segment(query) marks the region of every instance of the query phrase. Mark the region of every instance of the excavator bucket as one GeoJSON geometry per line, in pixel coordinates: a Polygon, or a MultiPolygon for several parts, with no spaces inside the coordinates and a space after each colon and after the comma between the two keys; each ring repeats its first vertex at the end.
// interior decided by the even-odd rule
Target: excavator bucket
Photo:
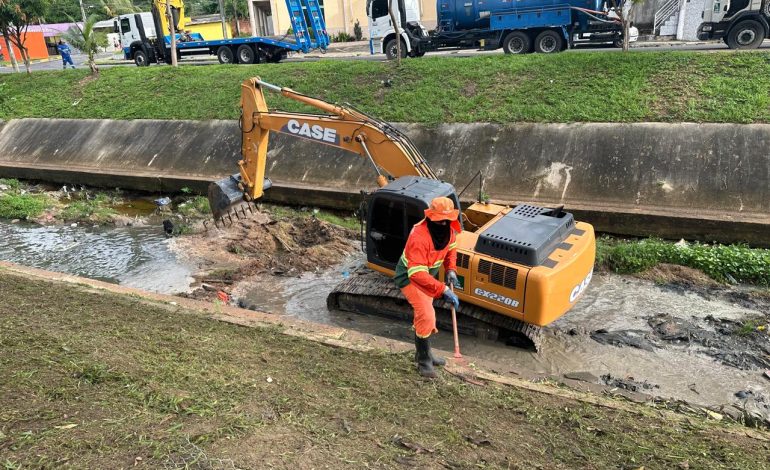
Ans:
{"type": "MultiPolygon", "coordinates": [[[[233,210],[247,201],[241,180],[240,174],[235,174],[210,184],[208,190],[208,201],[215,221],[219,221],[231,214],[233,210]]],[[[272,185],[271,181],[266,177],[263,184],[263,191],[269,189],[272,185]]],[[[235,214],[238,214],[237,209],[235,214]]]]}

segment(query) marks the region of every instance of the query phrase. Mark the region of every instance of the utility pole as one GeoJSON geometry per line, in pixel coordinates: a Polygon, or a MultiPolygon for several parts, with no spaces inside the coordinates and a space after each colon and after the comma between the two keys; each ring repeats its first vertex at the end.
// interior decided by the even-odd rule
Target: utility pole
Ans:
{"type": "Polygon", "coordinates": [[[222,27],[223,37],[224,39],[228,39],[227,29],[226,24],[225,11],[224,0],[218,0],[220,15],[222,27]]]}
{"type": "Polygon", "coordinates": [[[169,29],[171,46],[171,64],[173,67],[177,67],[177,54],[175,32],[175,28],[174,19],[171,6],[170,4],[170,0],[166,0],[166,8],[167,12],[169,29]]]}
{"type": "Polygon", "coordinates": [[[87,18],[82,0],[79,0],[79,4],[81,12],[82,19],[83,25],[85,25],[87,18]]]}

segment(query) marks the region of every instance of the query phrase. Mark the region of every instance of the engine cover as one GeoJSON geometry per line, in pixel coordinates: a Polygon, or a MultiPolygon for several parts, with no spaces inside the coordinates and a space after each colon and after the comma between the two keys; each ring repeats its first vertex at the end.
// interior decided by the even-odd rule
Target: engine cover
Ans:
{"type": "Polygon", "coordinates": [[[479,235],[475,248],[476,252],[512,262],[528,266],[537,266],[543,264],[550,254],[569,234],[573,230],[575,223],[573,215],[560,210],[528,205],[519,205],[479,235]]]}

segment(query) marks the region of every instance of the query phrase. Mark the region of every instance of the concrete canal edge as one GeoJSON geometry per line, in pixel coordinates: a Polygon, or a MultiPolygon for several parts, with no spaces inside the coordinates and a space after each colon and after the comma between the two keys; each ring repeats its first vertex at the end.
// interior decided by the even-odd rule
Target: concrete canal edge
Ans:
{"type": "MultiPolygon", "coordinates": [[[[561,204],[600,231],[622,235],[676,237],[725,242],[747,242],[760,247],[770,245],[770,124],[636,123],[632,124],[586,123],[578,124],[450,124],[440,125],[400,124],[442,179],[452,182],[460,190],[470,184],[462,199],[474,199],[479,183],[471,180],[479,169],[484,177],[484,192],[494,201],[510,204],[529,202],[546,205],[561,204]]],[[[0,124],[0,176],[45,180],[63,184],[84,184],[159,192],[176,191],[185,186],[204,193],[208,182],[236,171],[241,142],[236,121],[204,121],[19,119],[0,124]]],[[[267,172],[275,184],[265,200],[290,204],[349,209],[358,207],[362,191],[376,188],[371,163],[359,157],[303,138],[272,134],[267,172]]]]}
{"type": "MultiPolygon", "coordinates": [[[[367,353],[393,354],[413,353],[413,345],[391,339],[333,326],[319,324],[299,319],[165,294],[160,294],[86,278],[28,267],[0,260],[0,273],[36,280],[69,285],[74,289],[83,289],[90,292],[130,296],[141,302],[165,308],[172,314],[199,314],[214,320],[250,328],[270,327],[278,329],[281,334],[298,337],[324,345],[367,353]]],[[[448,351],[440,351],[448,360],[445,372],[476,386],[495,384],[518,388],[636,414],[642,414],[652,412],[673,422],[684,422],[689,419],[687,415],[656,406],[654,397],[644,393],[621,390],[612,387],[553,377],[546,378],[523,371],[516,378],[495,373],[496,364],[465,355],[463,363],[456,363],[448,351]]],[[[768,441],[762,432],[742,427],[729,428],[725,427],[724,432],[740,434],[762,441],[768,441]]],[[[711,416],[702,405],[688,404],[688,411],[707,418],[711,416]]]]}

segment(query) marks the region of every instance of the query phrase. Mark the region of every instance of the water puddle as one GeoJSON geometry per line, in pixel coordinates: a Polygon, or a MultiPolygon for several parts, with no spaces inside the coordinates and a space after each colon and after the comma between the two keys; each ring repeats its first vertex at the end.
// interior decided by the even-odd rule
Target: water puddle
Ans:
{"type": "Polygon", "coordinates": [[[187,292],[193,279],[191,267],[179,261],[170,248],[170,242],[158,227],[138,227],[42,226],[35,224],[13,224],[1,223],[0,228],[0,259],[27,266],[91,278],[161,293],[187,292]]]}

